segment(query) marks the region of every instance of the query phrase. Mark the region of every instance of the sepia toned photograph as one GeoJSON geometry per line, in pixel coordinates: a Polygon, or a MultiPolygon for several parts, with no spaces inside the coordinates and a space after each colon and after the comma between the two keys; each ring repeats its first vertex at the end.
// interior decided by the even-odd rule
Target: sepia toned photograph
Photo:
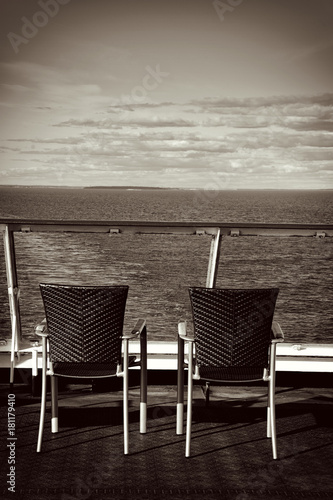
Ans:
{"type": "Polygon", "coordinates": [[[278,500],[282,498],[333,499],[333,2],[327,0],[5,0],[1,1],[0,90],[0,224],[3,242],[0,246],[0,496],[5,500],[220,500],[278,500]]]}

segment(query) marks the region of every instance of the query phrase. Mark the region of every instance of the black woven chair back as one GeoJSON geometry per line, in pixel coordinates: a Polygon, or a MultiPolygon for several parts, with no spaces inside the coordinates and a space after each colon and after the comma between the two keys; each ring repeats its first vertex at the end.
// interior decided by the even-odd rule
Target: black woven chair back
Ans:
{"type": "Polygon", "coordinates": [[[129,286],[72,286],[53,284],[40,284],[49,334],[50,358],[51,362],[69,363],[121,363],[121,339],[123,332],[124,315],[129,286]]]}
{"type": "Polygon", "coordinates": [[[268,363],[268,348],[271,336],[271,329],[275,306],[279,289],[230,289],[208,288],[189,288],[192,308],[196,351],[196,360],[199,367],[205,372],[204,367],[219,368],[239,367],[238,372],[239,378],[242,378],[241,367],[248,368],[253,366],[252,375],[259,374],[268,363]]]}

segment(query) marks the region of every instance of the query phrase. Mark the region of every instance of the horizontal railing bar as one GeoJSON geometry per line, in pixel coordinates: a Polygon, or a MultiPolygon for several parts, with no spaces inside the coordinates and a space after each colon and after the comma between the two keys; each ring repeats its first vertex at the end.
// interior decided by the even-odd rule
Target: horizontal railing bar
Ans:
{"type": "Polygon", "coordinates": [[[11,232],[84,232],[119,233],[130,232],[128,233],[155,234],[181,233],[190,234],[216,234],[219,228],[222,235],[239,236],[254,236],[258,235],[269,236],[307,236],[311,237],[316,236],[333,236],[333,224],[309,224],[287,223],[283,224],[267,223],[247,223],[201,222],[185,222],[135,221],[86,221],[60,220],[8,219],[0,219],[0,227],[3,231],[7,225],[11,232]]]}
{"type": "MultiPolygon", "coordinates": [[[[333,344],[324,343],[302,342],[304,343],[290,342],[277,343],[277,355],[282,358],[284,357],[303,358],[315,358],[315,359],[323,357],[333,359],[333,344]]],[[[178,350],[178,344],[177,340],[171,340],[167,341],[159,340],[147,340],[147,354],[157,356],[161,355],[172,356],[177,354],[178,350]]],[[[23,341],[20,350],[21,353],[28,353],[35,349],[40,353],[42,348],[41,344],[35,345],[28,341],[23,341]]],[[[140,341],[136,340],[131,340],[129,347],[129,352],[133,354],[138,354],[140,351],[140,341]]],[[[0,353],[10,352],[11,348],[11,340],[7,338],[7,344],[0,346],[0,353]]],[[[185,352],[187,352],[187,348],[185,346],[185,352]]]]}
{"type": "MultiPolygon", "coordinates": [[[[139,226],[135,224],[125,225],[118,223],[106,225],[98,223],[86,225],[87,224],[58,224],[46,225],[37,224],[35,225],[31,224],[18,225],[8,224],[9,231],[16,232],[62,232],[85,233],[100,233],[119,234],[123,233],[144,234],[202,234],[215,235],[218,231],[218,227],[207,227],[188,225],[190,226],[161,226],[159,225],[153,226],[145,224],[139,226]]],[[[0,228],[3,229],[3,228],[0,224],[0,228]]]]}
{"type": "MultiPolygon", "coordinates": [[[[284,343],[277,345],[277,372],[322,372],[329,373],[333,372],[333,344],[315,344],[311,343],[307,344],[284,343]]],[[[147,347],[148,361],[148,370],[177,370],[177,341],[148,341],[147,347]]],[[[16,367],[35,370],[41,367],[41,346],[37,347],[29,347],[25,349],[20,349],[20,358],[17,362],[16,367]],[[32,355],[33,351],[36,353],[37,366],[35,369],[32,355]]],[[[0,368],[8,368],[10,365],[9,348],[0,350],[0,368]]],[[[129,348],[130,354],[138,354],[140,351],[140,345],[138,341],[131,341],[129,348]]]]}

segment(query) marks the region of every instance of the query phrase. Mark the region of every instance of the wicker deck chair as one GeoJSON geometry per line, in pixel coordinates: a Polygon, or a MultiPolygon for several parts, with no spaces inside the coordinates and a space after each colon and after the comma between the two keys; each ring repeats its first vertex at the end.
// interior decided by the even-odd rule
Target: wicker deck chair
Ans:
{"type": "MultiPolygon", "coordinates": [[[[186,443],[185,456],[190,457],[193,380],[199,380],[221,382],[246,382],[260,380],[268,381],[267,428],[267,437],[271,437],[272,443],[273,459],[277,458],[276,428],[275,421],[275,373],[276,343],[283,341],[283,333],[278,323],[272,321],[279,289],[233,289],[199,288],[189,288],[193,316],[194,336],[189,336],[186,331],[186,322],[180,322],[178,326],[179,333],[178,366],[177,434],[183,434],[184,378],[184,341],[188,341],[188,389],[186,443]],[[193,347],[195,345],[195,359],[193,347]]],[[[210,392],[206,391],[206,403],[210,392]]]]}
{"type": "Polygon", "coordinates": [[[144,320],[139,320],[130,335],[123,335],[124,314],[129,286],[75,286],[52,284],[40,284],[46,316],[44,324],[37,327],[36,333],[42,337],[43,345],[41,410],[37,448],[37,452],[41,452],[46,404],[46,379],[48,374],[51,379],[51,432],[58,432],[58,394],[57,385],[58,377],[65,377],[95,379],[109,377],[123,377],[123,414],[124,436],[124,453],[128,455],[129,441],[128,396],[128,373],[129,363],[128,344],[130,339],[140,336],[141,359],[131,363],[141,365],[140,426],[140,433],[146,433],[147,390],[146,327],[144,320]]]}

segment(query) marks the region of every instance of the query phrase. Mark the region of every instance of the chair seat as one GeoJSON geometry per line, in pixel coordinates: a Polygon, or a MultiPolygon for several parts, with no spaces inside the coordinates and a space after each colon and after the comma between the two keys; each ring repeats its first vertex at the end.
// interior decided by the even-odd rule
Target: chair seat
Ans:
{"type": "MultiPolygon", "coordinates": [[[[117,370],[117,364],[113,363],[107,363],[65,362],[55,362],[53,365],[53,372],[55,376],[60,376],[76,378],[103,378],[116,376],[117,370]]],[[[129,366],[133,365],[136,360],[136,356],[129,356],[129,366]]]]}
{"type": "Polygon", "coordinates": [[[199,373],[201,378],[209,381],[248,381],[255,381],[263,379],[263,367],[245,367],[241,366],[221,367],[209,367],[201,366],[199,369],[199,373]]]}

